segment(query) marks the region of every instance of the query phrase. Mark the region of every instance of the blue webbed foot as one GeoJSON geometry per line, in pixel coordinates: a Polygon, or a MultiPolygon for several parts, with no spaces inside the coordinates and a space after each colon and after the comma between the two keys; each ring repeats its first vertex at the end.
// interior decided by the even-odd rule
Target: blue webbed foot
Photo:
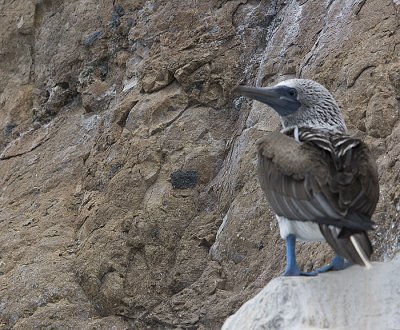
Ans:
{"type": "Polygon", "coordinates": [[[322,267],[317,269],[316,272],[319,273],[323,273],[329,271],[333,271],[342,270],[350,266],[352,264],[348,262],[345,262],[344,258],[338,255],[332,260],[332,262],[331,263],[322,267]]]}
{"type": "Polygon", "coordinates": [[[283,276],[317,276],[318,274],[318,272],[317,271],[307,272],[300,271],[300,270],[296,263],[296,267],[287,267],[285,271],[282,275],[283,276]]]}
{"type": "Polygon", "coordinates": [[[291,234],[287,236],[286,241],[287,266],[285,271],[282,276],[314,276],[318,275],[318,272],[302,272],[299,268],[296,261],[295,248],[296,239],[295,235],[291,234]]]}

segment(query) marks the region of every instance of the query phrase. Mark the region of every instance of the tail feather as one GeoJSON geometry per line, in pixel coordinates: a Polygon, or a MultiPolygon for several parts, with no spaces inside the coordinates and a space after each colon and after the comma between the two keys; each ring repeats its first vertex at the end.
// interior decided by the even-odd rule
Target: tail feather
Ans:
{"type": "Polygon", "coordinates": [[[335,252],[339,255],[355,264],[371,268],[371,263],[370,265],[369,259],[373,251],[372,246],[368,237],[366,231],[360,231],[356,232],[353,230],[340,229],[332,226],[326,225],[320,225],[321,231],[328,244],[332,247],[335,252]]]}
{"type": "Polygon", "coordinates": [[[351,234],[350,239],[359,256],[367,269],[371,269],[372,267],[371,263],[369,261],[369,257],[367,257],[364,251],[358,241],[354,235],[352,235],[351,234]]]}

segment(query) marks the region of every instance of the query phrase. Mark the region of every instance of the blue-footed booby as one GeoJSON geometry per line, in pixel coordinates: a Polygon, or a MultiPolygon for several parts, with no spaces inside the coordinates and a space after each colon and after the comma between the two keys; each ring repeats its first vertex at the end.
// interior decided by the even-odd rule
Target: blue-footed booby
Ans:
{"type": "Polygon", "coordinates": [[[373,250],[366,231],[373,229],[372,216],[379,198],[379,186],[376,165],[368,148],[361,140],[347,135],[347,129],[339,107],[330,92],[324,87],[313,80],[299,79],[291,79],[279,83],[272,87],[262,88],[242,86],[236,87],[235,91],[244,96],[254,99],[270,106],[279,114],[283,128],[280,132],[269,132],[257,142],[258,156],[258,175],[260,184],[278,220],[281,237],[286,240],[287,265],[283,276],[307,275],[313,275],[330,270],[340,270],[352,263],[370,267],[369,259],[373,250]],[[295,251],[296,239],[307,241],[326,241],[337,254],[330,264],[312,272],[302,272],[297,265],[295,251]]]}

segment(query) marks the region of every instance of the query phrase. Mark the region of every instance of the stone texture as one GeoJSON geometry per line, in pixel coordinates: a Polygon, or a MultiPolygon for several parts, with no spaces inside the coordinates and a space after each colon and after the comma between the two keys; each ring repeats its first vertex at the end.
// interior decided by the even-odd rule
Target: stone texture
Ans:
{"type": "MultiPolygon", "coordinates": [[[[28,1],[16,0],[11,2],[0,1],[0,237],[0,323],[2,328],[145,329],[217,329],[225,319],[284,269],[284,248],[275,222],[256,181],[254,143],[265,131],[279,129],[279,119],[270,109],[231,94],[232,88],[239,83],[266,85],[294,76],[316,79],[328,87],[342,106],[350,128],[369,144],[378,161],[382,196],[374,219],[378,225],[373,237],[377,260],[390,259],[399,250],[400,162],[399,92],[400,88],[399,45],[399,1],[318,0],[298,1],[262,0],[122,1],[28,1]],[[181,173],[196,173],[196,182],[176,190],[171,175],[181,173]]],[[[299,263],[304,269],[320,266],[329,260],[331,253],[323,244],[299,245],[299,263]]]]}
{"type": "Polygon", "coordinates": [[[221,329],[226,330],[277,329],[396,329],[400,323],[400,286],[397,275],[400,270],[400,258],[386,263],[374,263],[372,269],[368,270],[358,266],[354,266],[341,272],[335,272],[323,274],[315,278],[297,277],[280,277],[273,280],[260,292],[253,298],[247,302],[233,315],[228,318],[221,329]]]}

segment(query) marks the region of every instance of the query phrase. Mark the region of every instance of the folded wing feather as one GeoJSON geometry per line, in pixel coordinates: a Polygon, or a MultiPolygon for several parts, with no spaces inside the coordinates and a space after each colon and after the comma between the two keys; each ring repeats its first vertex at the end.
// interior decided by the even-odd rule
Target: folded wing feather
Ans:
{"type": "Polygon", "coordinates": [[[322,224],[359,231],[372,229],[373,223],[370,218],[375,208],[379,196],[378,179],[375,164],[367,148],[360,140],[341,135],[336,135],[322,131],[301,128],[299,134],[300,143],[288,135],[276,132],[271,132],[257,142],[259,161],[258,172],[260,183],[274,211],[279,215],[290,219],[304,221],[312,221],[322,224]]]}

